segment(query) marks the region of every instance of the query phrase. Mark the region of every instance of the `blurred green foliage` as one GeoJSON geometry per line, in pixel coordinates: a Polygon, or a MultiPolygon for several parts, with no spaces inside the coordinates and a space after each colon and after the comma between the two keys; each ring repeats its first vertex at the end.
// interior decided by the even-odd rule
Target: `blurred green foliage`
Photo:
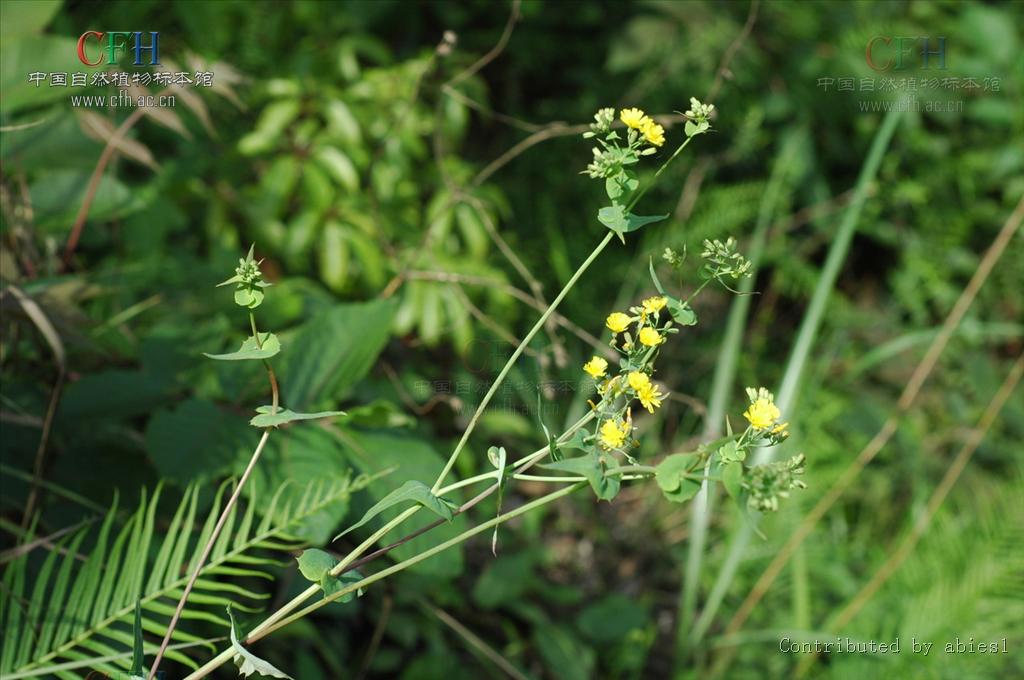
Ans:
{"type": "MultiPolygon", "coordinates": [[[[302,410],[346,409],[350,416],[328,426],[287,429],[270,445],[254,476],[255,489],[284,488],[295,502],[310,480],[397,470],[348,501],[325,505],[296,528],[295,538],[320,548],[401,482],[432,478],[512,346],[605,230],[594,218],[603,188],[579,175],[589,161],[587,145],[546,123],[585,124],[600,106],[635,106],[666,115],[715,90],[716,129],[678,163],[648,199],[671,210],[670,220],[609,251],[558,311],[594,335],[615,304],[649,293],[647,262],[669,246],[697,253],[703,240],[736,236],[744,248],[782,148],[790,148],[753,297],[733,400],[745,384],[775,384],[881,114],[861,111],[856,101],[891,102],[894,93],[823,91],[819,78],[882,78],[864,60],[872,36],[944,36],[948,78],[999,78],[999,90],[937,91],[934,99],[965,99],[963,111],[906,114],[886,155],[829,308],[802,390],[793,443],[808,455],[807,490],[761,527],[701,651],[677,654],[674,627],[686,541],[687,515],[651,494],[625,493],[612,505],[578,497],[524,518],[501,533],[497,560],[482,540],[436,558],[260,643],[259,654],[298,678],[350,676],[423,678],[496,676],[495,652],[528,677],[702,677],[724,645],[737,645],[730,678],[781,676],[797,664],[777,647],[787,632],[870,639],[1010,638],[1010,655],[830,656],[812,671],[813,677],[1010,677],[1023,673],[1021,589],[1024,398],[1016,391],[916,551],[851,624],[839,632],[819,629],[871,576],[910,527],[1022,347],[1024,238],[1013,239],[892,442],[821,523],[734,641],[719,637],[729,618],[793,528],[886,420],[918,359],[1024,191],[1023,6],[970,2],[760,2],[748,37],[746,2],[524,3],[507,43],[477,70],[469,68],[500,43],[509,6],[495,3],[134,2],[1,4],[2,284],[19,286],[41,306],[66,348],[66,379],[46,445],[43,494],[31,535],[47,535],[109,507],[115,492],[129,508],[162,481],[159,532],[196,481],[200,510],[209,510],[217,481],[241,472],[257,437],[246,421],[266,390],[259,368],[202,359],[201,352],[232,351],[246,334],[229,295],[212,288],[252,241],[275,288],[260,311],[281,339],[283,404],[302,410]],[[28,85],[27,73],[82,70],[73,53],[78,34],[113,26],[161,31],[161,54],[184,67],[214,70],[217,87],[136,123],[100,182],[68,269],[61,257],[104,142],[128,112],[71,108],[66,89],[28,85]],[[543,129],[554,134],[505,162],[501,155],[543,129]]],[[[5,548],[29,540],[21,521],[56,371],[51,350],[21,306],[3,295],[2,507],[5,548]]],[[[486,470],[489,445],[527,451],[545,443],[537,417],[552,425],[579,415],[587,395],[560,386],[577,383],[592,348],[571,329],[552,326],[513,375],[460,462],[460,475],[486,470]]],[[[661,456],[697,438],[730,298],[708,291],[697,308],[702,324],[666,353],[659,376],[681,398],[643,422],[642,457],[661,456]]],[[[292,563],[255,586],[279,602],[303,587],[292,563]]],[[[406,558],[469,525],[461,518],[394,551],[406,558]]],[[[701,586],[705,595],[725,557],[726,541],[711,539],[701,586]]],[[[223,627],[193,620],[187,630],[201,637],[225,635],[223,627]]],[[[711,531],[723,536],[744,519],[726,511],[711,531]]],[[[43,567],[47,550],[34,550],[27,561],[30,575],[43,567]]],[[[534,491],[526,484],[505,505],[520,503],[534,491]]]]}

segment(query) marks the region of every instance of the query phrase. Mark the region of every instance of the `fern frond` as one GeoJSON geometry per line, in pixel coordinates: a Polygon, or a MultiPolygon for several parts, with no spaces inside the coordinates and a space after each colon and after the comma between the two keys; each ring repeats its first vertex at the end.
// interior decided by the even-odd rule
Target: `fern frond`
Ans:
{"type": "MultiPolygon", "coordinates": [[[[65,536],[56,544],[66,550],[52,550],[35,573],[28,552],[12,561],[3,573],[0,624],[3,636],[0,660],[0,680],[40,676],[77,677],[68,671],[92,659],[92,668],[109,674],[126,670],[132,646],[135,603],[140,601],[142,630],[153,636],[163,637],[175,606],[207,540],[230,485],[226,483],[219,488],[207,518],[200,527],[197,515],[200,487],[187,487],[165,533],[158,535],[154,525],[162,491],[159,485],[148,498],[144,490],[139,506],[119,530],[114,526],[119,502],[116,497],[96,531],[93,523],[65,536]],[[93,547],[84,562],[79,561],[79,548],[95,532],[93,547]]],[[[366,481],[344,479],[312,481],[301,493],[284,494],[289,483],[278,488],[268,504],[261,501],[254,488],[245,507],[235,505],[199,577],[183,619],[229,626],[221,614],[229,604],[240,610],[258,611],[267,594],[239,584],[238,577],[273,578],[269,570],[281,566],[280,553],[300,548],[303,542],[288,530],[333,502],[343,500],[366,481]],[[257,522],[257,506],[262,508],[257,522]]],[[[195,669],[196,663],[181,651],[183,647],[204,645],[213,650],[210,642],[188,632],[186,624],[174,630],[174,645],[166,656],[195,669]]]]}

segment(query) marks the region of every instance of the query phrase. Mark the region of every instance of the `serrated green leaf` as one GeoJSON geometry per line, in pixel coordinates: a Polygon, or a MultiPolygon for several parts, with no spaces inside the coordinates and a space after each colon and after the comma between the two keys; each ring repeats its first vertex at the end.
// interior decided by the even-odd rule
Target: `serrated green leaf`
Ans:
{"type": "Polygon", "coordinates": [[[342,411],[327,411],[311,413],[298,413],[288,409],[278,408],[275,412],[272,406],[261,406],[256,409],[258,414],[249,421],[250,425],[261,428],[276,427],[290,422],[340,416],[347,415],[342,411]]]}
{"type": "Polygon", "coordinates": [[[215,354],[203,353],[207,358],[224,361],[255,360],[261,360],[271,358],[280,352],[281,348],[280,342],[274,333],[259,333],[259,345],[255,338],[251,336],[244,341],[236,352],[221,354],[215,354]]]}
{"type": "Polygon", "coordinates": [[[420,505],[450,522],[454,516],[452,507],[447,501],[434,495],[426,484],[419,481],[411,480],[389,494],[368,510],[361,520],[337,536],[335,540],[362,526],[386,509],[400,503],[412,501],[420,505]]]}
{"type": "Polygon", "coordinates": [[[281,678],[292,680],[290,676],[284,673],[269,663],[253,654],[240,644],[237,636],[235,620],[230,605],[226,608],[230,621],[230,635],[231,645],[234,652],[233,660],[242,676],[247,677],[254,672],[261,676],[281,678]]]}

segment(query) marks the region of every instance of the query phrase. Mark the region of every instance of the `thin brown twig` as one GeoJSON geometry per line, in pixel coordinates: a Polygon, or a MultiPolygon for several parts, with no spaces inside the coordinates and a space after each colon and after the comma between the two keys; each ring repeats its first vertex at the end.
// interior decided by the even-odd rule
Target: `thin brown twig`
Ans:
{"type": "Polygon", "coordinates": [[[501,654],[466,626],[443,610],[428,603],[421,599],[420,604],[466,641],[469,645],[477,650],[509,677],[518,680],[529,680],[526,676],[501,654]]]}
{"type": "MultiPolygon", "coordinates": [[[[537,300],[528,293],[512,285],[489,278],[444,271],[428,271],[414,270],[405,273],[408,279],[428,280],[470,285],[493,287],[510,295],[530,306],[543,312],[545,307],[539,306],[537,300]]],[[[578,337],[609,358],[618,358],[617,354],[597,338],[556,311],[550,315],[561,326],[578,337]]]]}
{"type": "Polygon", "coordinates": [[[452,87],[473,76],[499,56],[503,52],[509,41],[519,16],[521,0],[513,0],[508,18],[502,34],[492,49],[469,67],[448,81],[445,85],[452,87]]]}
{"type": "Polygon", "coordinates": [[[64,269],[68,268],[81,236],[91,206],[99,187],[100,182],[107,165],[117,151],[117,144],[147,111],[144,107],[138,107],[123,121],[108,139],[94,169],[81,205],[77,214],[66,244],[62,260],[62,265],[64,269]]]}
{"type": "MultiPolygon", "coordinates": [[[[765,570],[726,627],[724,635],[730,636],[737,633],[789,560],[820,520],[845,492],[868,464],[875,458],[896,431],[900,419],[913,403],[925,381],[930,375],[950,339],[1024,219],[1024,198],[1018,204],[986,252],[969,282],[955,304],[923,357],[914,370],[897,403],[895,411],[818,503],[813,507],[765,570]]],[[[736,650],[730,650],[720,664],[723,673],[736,650]]]]}
{"type": "Polygon", "coordinates": [[[388,623],[393,603],[393,599],[389,594],[385,593],[382,600],[381,612],[374,630],[369,646],[365,655],[359,672],[356,677],[359,680],[365,677],[378,650],[388,623]]]}
{"type": "Polygon", "coordinates": [[[716,76],[712,86],[706,98],[705,103],[713,103],[716,98],[726,76],[730,74],[729,65],[742,45],[750,35],[758,14],[760,0],[752,0],[743,29],[726,50],[716,72],[716,76]]]}
{"type": "MultiPolygon", "coordinates": [[[[221,513],[211,533],[179,600],[149,673],[148,680],[153,680],[156,676],[157,669],[170,643],[174,631],[184,609],[190,594],[221,532],[237,502],[246,483],[257,463],[269,438],[272,428],[265,428],[257,445],[249,461],[232,494],[221,513]]],[[[264,359],[263,363],[268,375],[272,396],[271,414],[277,412],[279,404],[279,387],[276,375],[269,361],[264,359]]],[[[263,346],[251,311],[250,320],[253,336],[258,348],[263,346]]]]}
{"type": "Polygon", "coordinates": [[[51,349],[58,373],[50,394],[47,407],[42,424],[42,429],[33,464],[33,481],[30,487],[22,520],[22,528],[26,528],[29,524],[39,496],[40,482],[42,478],[48,444],[57,407],[64,383],[66,372],[66,352],[60,336],[51,322],[35,300],[28,296],[16,286],[10,285],[5,290],[15,298],[26,315],[39,331],[51,349]]]}

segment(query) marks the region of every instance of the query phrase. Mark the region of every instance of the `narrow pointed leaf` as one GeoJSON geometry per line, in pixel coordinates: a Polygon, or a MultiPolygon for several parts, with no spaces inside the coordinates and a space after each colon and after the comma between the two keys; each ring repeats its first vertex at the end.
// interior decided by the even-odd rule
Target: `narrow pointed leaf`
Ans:
{"type": "Polygon", "coordinates": [[[411,480],[386,496],[379,502],[369,509],[359,522],[345,530],[334,539],[335,540],[360,527],[388,508],[401,503],[412,501],[421,505],[446,520],[451,521],[454,516],[453,509],[449,503],[433,494],[428,486],[419,481],[411,480]]]}

